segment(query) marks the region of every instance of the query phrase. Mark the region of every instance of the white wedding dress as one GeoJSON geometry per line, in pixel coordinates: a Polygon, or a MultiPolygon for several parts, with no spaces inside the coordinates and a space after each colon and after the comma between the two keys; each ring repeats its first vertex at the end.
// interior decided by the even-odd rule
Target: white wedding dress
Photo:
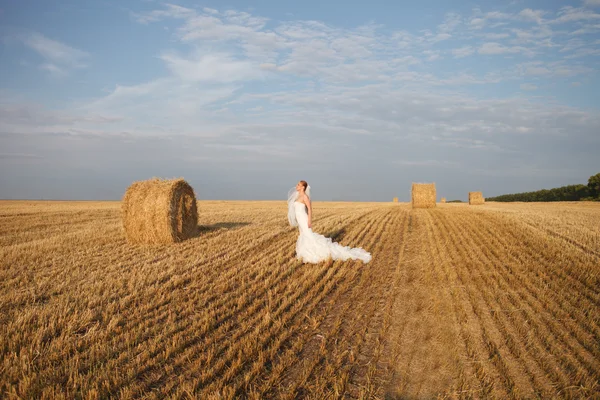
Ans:
{"type": "Polygon", "coordinates": [[[294,206],[295,218],[299,228],[299,235],[296,246],[296,257],[306,262],[313,263],[317,263],[331,258],[334,260],[346,260],[350,259],[357,260],[361,260],[367,264],[371,259],[370,253],[361,248],[352,248],[348,246],[343,246],[322,235],[314,232],[308,226],[308,216],[306,206],[302,203],[293,200],[294,206]]]}

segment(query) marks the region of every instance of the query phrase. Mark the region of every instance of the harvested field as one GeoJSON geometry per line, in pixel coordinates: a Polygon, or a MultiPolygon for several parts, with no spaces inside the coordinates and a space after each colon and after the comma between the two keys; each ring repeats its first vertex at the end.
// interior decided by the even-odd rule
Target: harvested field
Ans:
{"type": "Polygon", "coordinates": [[[600,390],[600,203],[486,203],[485,208],[447,202],[432,209],[412,209],[409,203],[314,203],[313,229],[341,243],[371,251],[374,260],[365,266],[359,261],[302,264],[293,257],[297,231],[287,225],[285,202],[198,202],[200,225],[196,237],[171,245],[128,245],[124,239],[119,202],[57,202],[1,201],[0,206],[0,391],[5,398],[134,398],[414,398],[599,398],[600,390]]]}

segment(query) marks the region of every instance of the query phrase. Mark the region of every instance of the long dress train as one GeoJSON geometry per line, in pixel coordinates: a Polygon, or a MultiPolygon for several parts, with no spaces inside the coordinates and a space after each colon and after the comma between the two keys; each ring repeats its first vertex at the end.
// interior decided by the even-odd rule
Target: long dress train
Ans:
{"type": "Polygon", "coordinates": [[[296,220],[297,220],[300,234],[297,241],[296,248],[296,252],[297,258],[301,259],[305,262],[313,263],[317,263],[331,258],[335,260],[346,260],[351,259],[355,260],[359,259],[366,263],[370,262],[372,257],[370,253],[361,248],[352,248],[348,246],[343,246],[322,235],[314,232],[308,226],[308,216],[305,204],[298,202],[294,202],[296,220]]]}

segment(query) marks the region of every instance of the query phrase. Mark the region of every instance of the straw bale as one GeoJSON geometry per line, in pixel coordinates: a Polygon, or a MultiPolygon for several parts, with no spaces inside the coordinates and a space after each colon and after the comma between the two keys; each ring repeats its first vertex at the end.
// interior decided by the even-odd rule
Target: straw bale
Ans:
{"type": "Polygon", "coordinates": [[[197,231],[197,221],[198,217],[196,199],[193,188],[184,180],[180,179],[167,180],[156,178],[148,180],[135,182],[126,190],[122,203],[122,217],[126,238],[131,243],[158,244],[166,244],[180,242],[193,236],[197,231]]]}
{"type": "Polygon", "coordinates": [[[485,200],[482,194],[482,192],[469,192],[469,204],[472,205],[481,205],[485,203],[485,200]]]}
{"type": "Polygon", "coordinates": [[[393,202],[397,203],[398,201],[398,197],[394,197],[393,200],[393,202]]]}
{"type": "Polygon", "coordinates": [[[441,203],[446,203],[446,198],[444,197],[441,198],[441,203]]]}
{"type": "Polygon", "coordinates": [[[436,192],[435,183],[412,183],[412,208],[432,208],[436,207],[436,192]]]}

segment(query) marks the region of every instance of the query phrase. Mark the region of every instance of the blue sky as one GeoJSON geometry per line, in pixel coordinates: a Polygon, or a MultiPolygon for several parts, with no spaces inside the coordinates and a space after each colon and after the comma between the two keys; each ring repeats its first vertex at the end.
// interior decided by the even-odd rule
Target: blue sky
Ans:
{"type": "Polygon", "coordinates": [[[564,1],[432,1],[408,2],[388,1],[222,2],[129,0],[125,1],[71,0],[60,1],[0,0],[0,198],[119,199],[130,182],[155,176],[187,178],[201,199],[279,199],[301,178],[312,185],[315,200],[409,200],[411,182],[436,181],[439,197],[466,199],[468,191],[481,190],[487,196],[586,182],[588,177],[600,171],[600,78],[600,0],[564,1]]]}

